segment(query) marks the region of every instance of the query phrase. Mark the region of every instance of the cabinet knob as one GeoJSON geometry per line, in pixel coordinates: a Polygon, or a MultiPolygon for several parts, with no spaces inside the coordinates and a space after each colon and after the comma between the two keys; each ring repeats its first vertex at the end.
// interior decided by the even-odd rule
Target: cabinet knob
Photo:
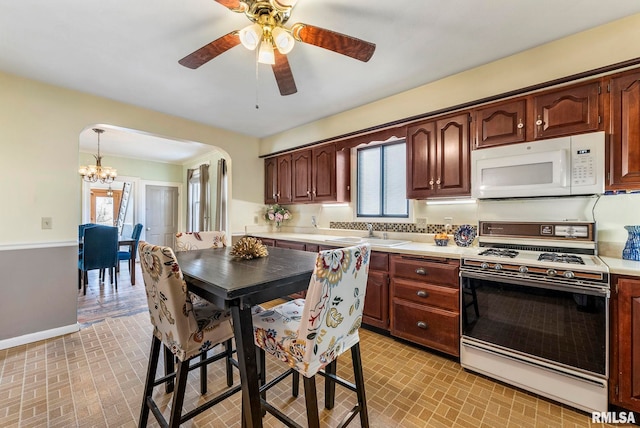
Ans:
{"type": "Polygon", "coordinates": [[[315,198],[316,194],[316,190],[314,188],[312,191],[312,194],[315,198]]]}
{"type": "Polygon", "coordinates": [[[540,115],[538,115],[538,118],[535,123],[537,126],[541,126],[543,124],[543,120],[542,120],[540,115]]]}
{"type": "Polygon", "coordinates": [[[434,185],[434,180],[432,177],[431,180],[429,182],[430,188],[433,189],[434,185]]]}
{"type": "Polygon", "coordinates": [[[441,188],[441,180],[439,177],[436,182],[438,190],[439,189],[441,188]]]}
{"type": "Polygon", "coordinates": [[[517,128],[521,130],[524,126],[522,119],[519,119],[519,121],[517,125],[517,128]]]}
{"type": "Polygon", "coordinates": [[[426,329],[428,328],[428,324],[427,323],[423,321],[419,321],[418,323],[417,321],[417,327],[421,328],[422,329],[426,329]]]}
{"type": "Polygon", "coordinates": [[[418,290],[416,294],[420,297],[425,298],[429,296],[429,294],[428,292],[423,290],[418,290]]]}
{"type": "Polygon", "coordinates": [[[416,274],[421,275],[427,275],[427,273],[425,269],[423,268],[417,268],[415,271],[416,274]]]}

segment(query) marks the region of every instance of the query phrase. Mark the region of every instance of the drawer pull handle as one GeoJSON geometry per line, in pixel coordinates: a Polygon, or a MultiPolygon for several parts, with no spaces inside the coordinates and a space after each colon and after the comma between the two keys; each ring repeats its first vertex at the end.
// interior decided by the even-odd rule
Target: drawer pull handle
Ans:
{"type": "Polygon", "coordinates": [[[429,295],[427,291],[421,290],[416,292],[417,296],[424,298],[428,297],[429,295]]]}
{"type": "Polygon", "coordinates": [[[427,273],[425,269],[423,268],[419,268],[415,270],[415,273],[419,275],[426,275],[427,273]]]}
{"type": "Polygon", "coordinates": [[[423,321],[419,321],[417,324],[417,328],[418,327],[422,329],[427,329],[428,327],[427,323],[423,321]]]}

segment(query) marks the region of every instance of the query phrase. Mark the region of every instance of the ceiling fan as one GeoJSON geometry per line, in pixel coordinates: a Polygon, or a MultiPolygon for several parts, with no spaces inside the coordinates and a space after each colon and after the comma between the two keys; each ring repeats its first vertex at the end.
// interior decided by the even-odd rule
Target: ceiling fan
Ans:
{"type": "Polygon", "coordinates": [[[377,45],[350,36],[307,24],[297,23],[288,28],[283,26],[289,19],[297,0],[214,0],[218,3],[237,13],[243,13],[254,23],[240,30],[233,31],[215,40],[181,59],[179,63],[187,68],[195,69],[230,49],[240,44],[251,50],[258,49],[258,63],[271,64],[281,95],[290,95],[298,92],[286,54],[290,52],[296,41],[313,45],[365,62],[371,58],[377,45]]]}

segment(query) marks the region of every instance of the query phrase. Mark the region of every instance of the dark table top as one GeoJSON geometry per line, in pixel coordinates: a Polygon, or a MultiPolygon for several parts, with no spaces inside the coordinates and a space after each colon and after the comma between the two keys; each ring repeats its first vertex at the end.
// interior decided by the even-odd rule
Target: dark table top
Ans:
{"type": "Polygon", "coordinates": [[[230,255],[231,247],[189,251],[176,253],[177,260],[190,289],[208,300],[218,303],[223,299],[227,304],[233,300],[248,304],[257,304],[307,289],[315,264],[317,253],[273,247],[268,248],[269,253],[267,257],[248,260],[234,258],[230,255]]]}

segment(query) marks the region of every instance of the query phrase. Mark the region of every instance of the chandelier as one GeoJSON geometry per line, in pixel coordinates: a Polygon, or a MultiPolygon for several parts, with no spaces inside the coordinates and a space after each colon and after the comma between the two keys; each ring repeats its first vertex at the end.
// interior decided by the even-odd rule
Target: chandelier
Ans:
{"type": "Polygon", "coordinates": [[[117,172],[116,169],[109,167],[103,167],[101,164],[102,157],[100,154],[100,136],[105,130],[93,127],[93,131],[98,135],[98,154],[93,156],[96,160],[96,165],[80,166],[79,173],[86,182],[91,182],[112,183],[117,176],[117,172]]]}

